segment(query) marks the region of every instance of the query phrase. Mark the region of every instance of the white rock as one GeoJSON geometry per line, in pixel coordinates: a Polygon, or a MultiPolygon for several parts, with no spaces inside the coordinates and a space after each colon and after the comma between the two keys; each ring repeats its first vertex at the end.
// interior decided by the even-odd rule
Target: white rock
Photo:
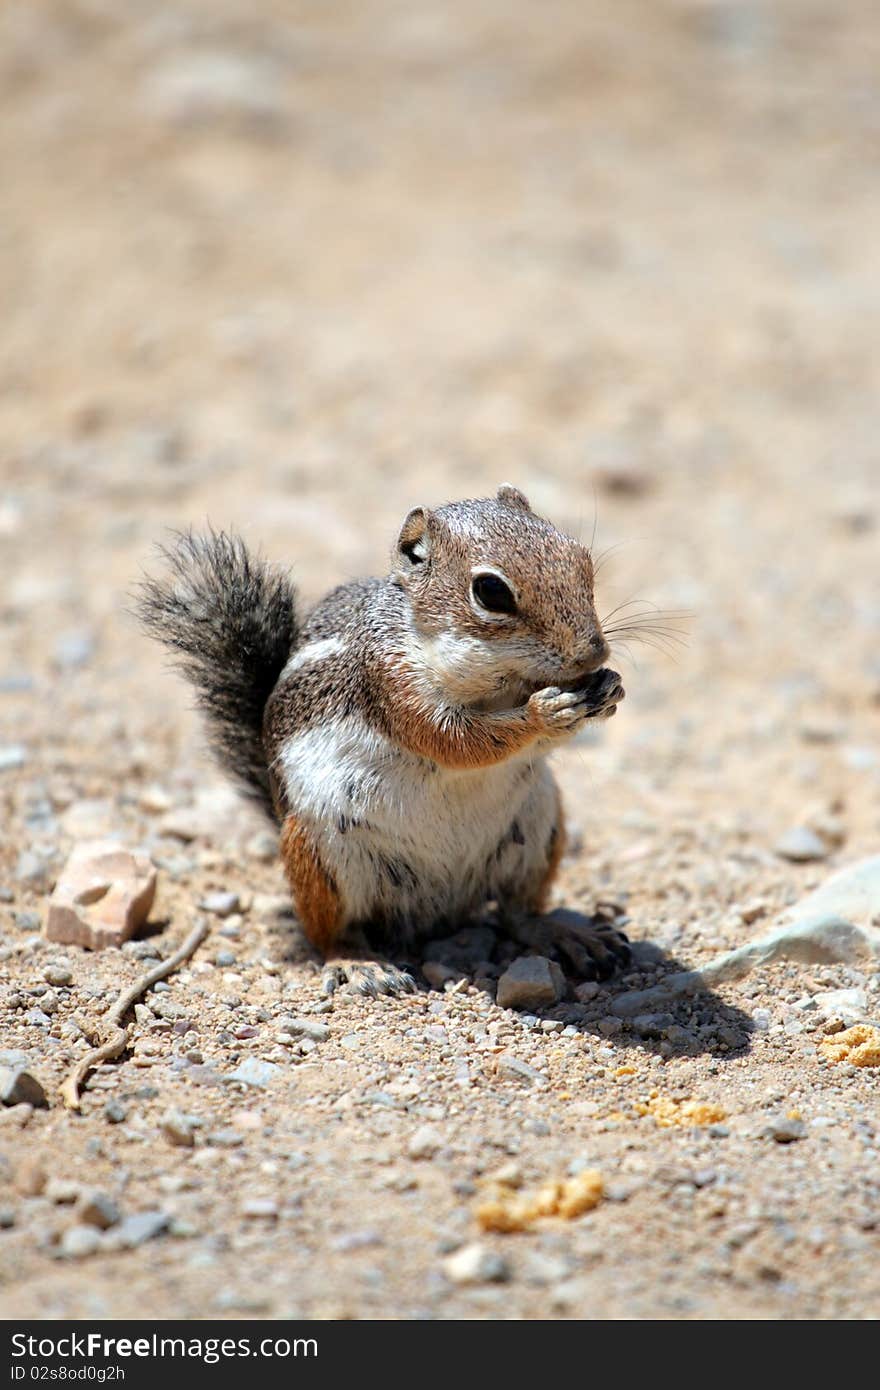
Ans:
{"type": "Polygon", "coordinates": [[[252,828],[251,813],[243,800],[231,787],[222,785],[204,787],[198,792],[193,805],[173,808],[159,822],[159,832],[187,842],[202,839],[219,844],[237,842],[246,828],[252,828]]]}
{"type": "Polygon", "coordinates": [[[63,1233],[59,1246],[59,1253],[62,1258],[83,1258],[95,1253],[101,1247],[101,1235],[94,1225],[78,1224],[69,1228],[63,1233]]]}
{"type": "Polygon", "coordinates": [[[27,759],[26,749],[21,745],[0,745],[0,772],[17,769],[23,766],[27,759]]]}
{"type": "Polygon", "coordinates": [[[325,1041],[330,1036],[330,1029],[328,1025],[312,1019],[292,1017],[284,1017],[278,1021],[277,1026],[281,1032],[307,1038],[315,1042],[325,1041]]]}
{"type": "Polygon", "coordinates": [[[699,971],[677,972],[650,989],[622,994],[611,1003],[609,1011],[620,1017],[630,1017],[662,1007],[675,998],[700,991],[723,980],[741,978],[757,966],[781,959],[809,963],[854,963],[869,957],[880,958],[880,928],[871,924],[880,911],[880,856],[874,856],[838,872],[779,919],[780,925],[753,942],[715,958],[699,971]]]}
{"type": "Polygon", "coordinates": [[[238,911],[240,904],[239,896],[236,892],[224,891],[218,891],[207,894],[198,905],[204,910],[222,918],[227,917],[238,911]]]}
{"type": "Polygon", "coordinates": [[[255,1087],[262,1087],[267,1085],[280,1074],[281,1068],[275,1063],[264,1061],[254,1057],[248,1057],[243,1060],[234,1071],[228,1074],[227,1080],[238,1082],[255,1087]]]}
{"type": "Polygon", "coordinates": [[[463,1247],[446,1258],[443,1263],[443,1269],[448,1279],[457,1284],[464,1285],[506,1281],[510,1276],[509,1265],[504,1258],[480,1242],[473,1242],[463,1247]]]}
{"type": "Polygon", "coordinates": [[[263,1197],[255,1197],[244,1200],[241,1210],[243,1216],[249,1219],[261,1219],[273,1221],[277,1219],[278,1209],[276,1202],[269,1198],[263,1197]]]}
{"type": "Polygon", "coordinates": [[[71,943],[94,949],[120,945],[146,923],[155,895],[158,871],[145,854],[128,850],[113,840],[82,843],[74,849],[62,871],[51,896],[44,932],[47,939],[66,944],[71,943]]]}
{"type": "Polygon", "coordinates": [[[198,53],[173,56],[150,74],[144,90],[144,105],[149,115],[174,125],[185,126],[206,125],[225,120],[256,129],[273,129],[283,121],[283,87],[277,67],[267,60],[223,51],[203,51],[198,53]]]}
{"type": "Polygon", "coordinates": [[[423,1125],[414,1132],[407,1145],[407,1153],[410,1158],[415,1160],[430,1159],[440,1150],[444,1142],[443,1136],[438,1129],[430,1125],[423,1125]]]}
{"type": "Polygon", "coordinates": [[[823,859],[828,856],[829,848],[825,841],[813,830],[803,825],[787,831],[777,842],[773,849],[777,855],[793,862],[809,862],[823,859]]]}
{"type": "Polygon", "coordinates": [[[195,1143],[195,1126],[191,1117],[177,1110],[170,1110],[161,1118],[160,1127],[165,1137],[174,1145],[179,1147],[192,1148],[195,1143]]]}
{"type": "Polygon", "coordinates": [[[45,1189],[45,1197],[55,1205],[71,1205],[77,1201],[81,1193],[81,1185],[75,1181],[60,1177],[52,1177],[47,1183],[45,1189]]]}
{"type": "Polygon", "coordinates": [[[866,1016],[868,1009],[868,998],[865,990],[858,988],[843,988],[817,993],[814,997],[817,1010],[826,1018],[838,1018],[848,1026],[861,1021],[866,1016]]]}

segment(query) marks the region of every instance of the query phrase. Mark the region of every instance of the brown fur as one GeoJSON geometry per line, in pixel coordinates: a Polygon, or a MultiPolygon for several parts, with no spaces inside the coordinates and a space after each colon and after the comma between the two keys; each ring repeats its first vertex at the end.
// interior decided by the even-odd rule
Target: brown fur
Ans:
{"type": "Polygon", "coordinates": [[[445,767],[459,769],[474,769],[499,763],[525,748],[541,734],[539,723],[527,707],[496,713],[484,713],[462,707],[452,707],[441,720],[427,710],[418,692],[418,674],[402,661],[395,669],[395,703],[385,708],[385,721],[393,738],[402,746],[445,767]]]}
{"type": "Polygon", "coordinates": [[[323,865],[315,842],[305,827],[293,816],[288,816],[282,826],[280,844],[282,860],[291,889],[297,914],[306,936],[313,946],[324,955],[329,954],[335,940],[341,931],[343,920],[342,905],[333,879],[323,865]]]}

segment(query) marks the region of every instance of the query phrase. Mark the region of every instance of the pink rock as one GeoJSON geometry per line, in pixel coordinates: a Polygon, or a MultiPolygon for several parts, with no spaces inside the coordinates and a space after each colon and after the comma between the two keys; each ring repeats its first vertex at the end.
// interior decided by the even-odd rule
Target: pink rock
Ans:
{"type": "Polygon", "coordinates": [[[157,872],[147,855],[129,850],[114,841],[94,841],[81,844],[73,850],[57,882],[50,899],[44,934],[47,939],[64,944],[76,944],[92,949],[118,946],[131,937],[146,921],[155,896],[157,872]]]}

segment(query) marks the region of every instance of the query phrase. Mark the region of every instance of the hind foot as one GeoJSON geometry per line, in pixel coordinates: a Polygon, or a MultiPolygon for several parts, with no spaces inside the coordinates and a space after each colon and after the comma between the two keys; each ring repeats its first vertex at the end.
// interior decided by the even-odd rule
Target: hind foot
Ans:
{"type": "Polygon", "coordinates": [[[373,998],[383,995],[395,997],[415,991],[415,982],[407,972],[389,963],[352,958],[336,960],[326,964],[322,972],[322,992],[331,995],[344,987],[350,992],[373,998]]]}
{"type": "Polygon", "coordinates": [[[548,955],[556,954],[581,980],[606,980],[630,962],[631,950],[627,936],[608,919],[600,915],[589,917],[567,909],[560,909],[547,915],[518,917],[505,923],[508,932],[519,944],[548,955]]]}

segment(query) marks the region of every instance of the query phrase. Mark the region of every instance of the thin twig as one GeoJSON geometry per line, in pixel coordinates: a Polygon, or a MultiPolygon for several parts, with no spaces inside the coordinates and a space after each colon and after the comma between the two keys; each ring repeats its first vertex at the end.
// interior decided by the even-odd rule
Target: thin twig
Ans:
{"type": "Polygon", "coordinates": [[[208,934],[210,926],[206,919],[201,919],[174,954],[160,963],[121,993],[106,1015],[106,1024],[115,1030],[109,1038],[79,1061],[59,1088],[65,1108],[77,1111],[81,1108],[80,1089],[86,1077],[103,1062],[120,1056],[128,1044],[131,1025],[121,1023],[128,1010],[156,983],[175,971],[180,965],[190,958],[208,934]]]}

